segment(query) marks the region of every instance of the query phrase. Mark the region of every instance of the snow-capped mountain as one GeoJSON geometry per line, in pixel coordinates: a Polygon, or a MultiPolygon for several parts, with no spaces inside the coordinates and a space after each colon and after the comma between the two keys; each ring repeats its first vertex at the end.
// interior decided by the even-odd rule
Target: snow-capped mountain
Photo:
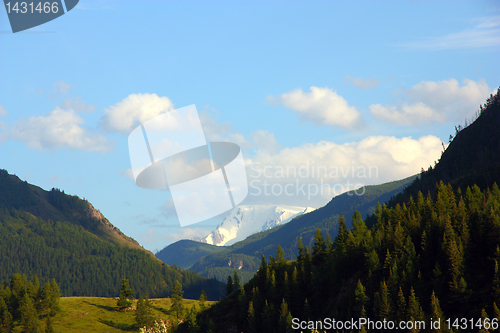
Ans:
{"type": "Polygon", "coordinates": [[[194,240],[218,246],[231,245],[246,238],[251,235],[258,232],[267,230],[290,221],[294,218],[300,215],[311,212],[316,209],[309,207],[281,206],[247,205],[242,205],[234,208],[217,227],[212,233],[201,239],[192,239],[194,240]]]}

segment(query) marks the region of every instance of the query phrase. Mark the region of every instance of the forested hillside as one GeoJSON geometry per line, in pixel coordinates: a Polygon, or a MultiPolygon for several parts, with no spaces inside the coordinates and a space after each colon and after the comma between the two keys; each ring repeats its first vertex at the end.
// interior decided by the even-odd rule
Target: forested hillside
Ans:
{"type": "MultiPolygon", "coordinates": [[[[299,243],[297,261],[287,261],[281,247],[277,248],[276,256],[268,263],[263,255],[259,270],[254,278],[214,307],[198,316],[198,327],[184,325],[183,330],[193,332],[199,331],[292,332],[292,317],[305,321],[321,321],[326,318],[334,318],[338,321],[350,321],[368,317],[374,321],[392,321],[396,330],[400,322],[419,323],[419,327],[405,328],[403,332],[500,332],[500,195],[499,184],[500,138],[500,89],[480,109],[477,119],[464,129],[457,127],[457,134],[435,167],[431,167],[399,195],[391,199],[388,204],[378,205],[375,214],[368,218],[370,225],[364,222],[360,213],[354,212],[350,231],[342,216],[334,242],[318,228],[311,247],[299,243]],[[442,322],[440,329],[431,329],[430,320],[442,322]]],[[[358,327],[352,331],[381,331],[368,326],[358,327]]],[[[330,331],[336,331],[330,327],[322,327],[330,331]]]]}
{"type": "Polygon", "coordinates": [[[415,197],[419,191],[426,193],[432,190],[439,181],[451,184],[454,189],[460,188],[463,192],[467,186],[477,185],[481,188],[491,187],[494,182],[498,182],[500,176],[500,87],[497,92],[489,97],[486,102],[477,112],[475,121],[467,120],[463,126],[459,125],[455,127],[456,132],[454,136],[450,134],[450,143],[435,166],[429,166],[426,171],[422,166],[422,171],[419,177],[401,193],[388,203],[391,207],[398,203],[406,202],[410,196],[415,197]]]}
{"type": "Polygon", "coordinates": [[[163,263],[122,233],[91,207],[89,203],[74,196],[69,196],[58,190],[48,192],[36,193],[42,190],[8,174],[5,170],[0,170],[0,281],[6,280],[16,273],[24,273],[31,279],[36,274],[41,282],[54,278],[59,282],[62,296],[96,296],[113,297],[117,296],[117,288],[122,278],[128,278],[132,287],[137,294],[149,293],[152,297],[165,297],[170,295],[175,281],[179,280],[183,285],[186,298],[198,298],[201,290],[205,290],[209,299],[218,299],[224,288],[222,283],[200,277],[197,273],[173,268],[163,263]],[[39,216],[54,217],[45,219],[39,216]]]}
{"type": "Polygon", "coordinates": [[[169,245],[157,253],[156,254],[157,258],[170,265],[175,265],[187,269],[191,267],[198,259],[208,254],[224,250],[224,247],[217,246],[190,240],[183,239],[169,245]]]}
{"type": "MultiPolygon", "coordinates": [[[[340,224],[340,231],[334,243],[326,240],[318,229],[312,248],[299,245],[299,256],[295,262],[286,262],[281,251],[267,264],[264,256],[258,273],[250,282],[199,317],[200,332],[206,332],[210,327],[217,332],[235,330],[249,332],[286,332],[290,331],[292,317],[308,320],[366,318],[399,321],[407,320],[427,322],[427,328],[420,331],[429,331],[429,320],[440,318],[443,323],[449,318],[452,325],[456,318],[486,318],[500,320],[500,191],[497,185],[483,191],[476,186],[469,188],[463,194],[442,183],[436,188],[435,199],[420,193],[406,204],[392,208],[379,206],[376,213],[378,221],[375,227],[368,229],[358,212],[354,214],[352,220],[353,229],[349,232],[342,217],[340,224]]],[[[470,327],[464,331],[479,331],[481,327],[470,327]]]]}

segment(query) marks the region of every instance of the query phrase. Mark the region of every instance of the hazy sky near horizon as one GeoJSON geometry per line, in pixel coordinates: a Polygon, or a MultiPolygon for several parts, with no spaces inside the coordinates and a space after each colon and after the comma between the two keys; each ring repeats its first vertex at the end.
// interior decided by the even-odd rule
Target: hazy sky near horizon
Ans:
{"type": "Polygon", "coordinates": [[[160,249],[180,239],[206,236],[221,220],[223,216],[181,228],[169,192],[141,189],[132,179],[127,136],[141,122],[177,108],[196,104],[207,140],[235,142],[241,147],[247,166],[249,193],[243,204],[271,204],[320,207],[346,189],[405,178],[433,165],[455,131],[455,126],[471,118],[489,95],[500,86],[500,4],[496,1],[81,1],[72,11],[50,22],[13,35],[5,9],[0,11],[0,167],[44,189],[55,187],[88,200],[115,225],[150,250],[160,249]]]}

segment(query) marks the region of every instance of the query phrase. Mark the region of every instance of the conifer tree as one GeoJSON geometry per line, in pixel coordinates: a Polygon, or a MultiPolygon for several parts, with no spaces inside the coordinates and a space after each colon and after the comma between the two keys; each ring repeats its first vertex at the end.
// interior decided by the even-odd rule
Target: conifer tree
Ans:
{"type": "Polygon", "coordinates": [[[202,290],[200,294],[199,301],[200,308],[202,312],[206,307],[206,302],[207,298],[206,294],[204,290],[202,290]]]}
{"type": "MultiPolygon", "coordinates": [[[[410,295],[408,300],[407,319],[414,322],[424,320],[423,312],[417,297],[416,296],[413,287],[411,287],[410,291],[410,295]]],[[[415,328],[409,332],[415,333],[421,331],[416,327],[413,327],[415,328]]]]}
{"type": "Polygon", "coordinates": [[[233,279],[234,278],[230,275],[228,275],[226,286],[226,296],[230,295],[234,290],[233,279]]]}
{"type": "Polygon", "coordinates": [[[445,318],[440,306],[439,301],[433,290],[431,295],[431,299],[430,303],[431,307],[431,317],[433,321],[438,320],[440,320],[441,324],[441,328],[439,329],[432,329],[432,332],[445,332],[444,327],[446,326],[444,322],[445,318]]]}
{"type": "Polygon", "coordinates": [[[281,246],[279,244],[277,247],[276,260],[276,262],[281,265],[285,263],[286,263],[285,256],[285,254],[281,246]]]}
{"type": "Polygon", "coordinates": [[[320,229],[317,229],[316,232],[314,240],[314,245],[312,249],[312,256],[313,264],[318,265],[320,265],[324,263],[326,256],[326,244],[324,240],[320,229]]]}
{"type": "Polygon", "coordinates": [[[234,269],[233,280],[233,289],[234,291],[239,290],[241,282],[240,281],[237,270],[238,269],[234,269]]]}
{"type": "Polygon", "coordinates": [[[291,333],[293,332],[292,325],[292,317],[285,299],[283,299],[281,304],[280,311],[279,325],[278,328],[279,328],[278,332],[283,333],[291,333]]]}
{"type": "Polygon", "coordinates": [[[400,285],[399,289],[396,307],[396,320],[399,322],[406,320],[406,310],[407,306],[405,297],[400,285]]]}
{"type": "Polygon", "coordinates": [[[180,319],[184,310],[183,304],[182,303],[182,299],[184,291],[182,289],[182,284],[177,280],[176,279],[174,286],[174,288],[172,294],[172,299],[171,312],[175,313],[175,317],[178,321],[180,319]]]}
{"type": "Polygon", "coordinates": [[[57,283],[54,278],[53,278],[51,282],[50,303],[51,315],[55,315],[56,313],[60,311],[59,301],[61,296],[60,289],[57,283]]]}
{"type": "Polygon", "coordinates": [[[138,301],[136,306],[135,315],[135,319],[138,327],[144,327],[144,326],[148,327],[154,324],[154,316],[151,307],[151,303],[147,294],[146,295],[144,299],[141,295],[138,301]]]}
{"type": "Polygon", "coordinates": [[[119,298],[117,302],[117,306],[118,306],[120,310],[125,310],[131,306],[132,305],[132,301],[134,298],[132,289],[130,288],[128,279],[123,278],[121,284],[121,286],[119,298]]]}
{"type": "Polygon", "coordinates": [[[366,294],[366,290],[365,288],[359,279],[358,280],[357,285],[355,291],[355,304],[354,309],[356,318],[361,318],[363,317],[362,312],[367,305],[369,300],[368,296],[366,294]]]}
{"type": "Polygon", "coordinates": [[[380,296],[378,311],[378,315],[381,320],[385,319],[389,320],[392,316],[391,310],[392,310],[390,293],[386,284],[385,281],[382,281],[380,288],[379,294],[380,296]]]}
{"type": "Polygon", "coordinates": [[[10,333],[12,330],[13,319],[11,314],[8,309],[8,307],[3,297],[0,296],[0,333],[10,333]]]}
{"type": "Polygon", "coordinates": [[[38,317],[36,310],[33,305],[31,298],[30,298],[26,292],[24,295],[20,303],[21,322],[22,328],[21,333],[41,333],[41,329],[39,324],[38,317]]]}
{"type": "Polygon", "coordinates": [[[257,327],[255,317],[255,313],[253,303],[251,300],[249,303],[247,319],[248,331],[251,332],[257,332],[257,327]]]}

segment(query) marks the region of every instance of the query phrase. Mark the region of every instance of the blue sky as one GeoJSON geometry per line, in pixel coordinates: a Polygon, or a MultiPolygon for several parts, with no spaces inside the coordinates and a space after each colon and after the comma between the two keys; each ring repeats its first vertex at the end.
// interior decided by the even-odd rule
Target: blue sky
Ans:
{"type": "Polygon", "coordinates": [[[5,11],[0,9],[0,167],[46,190],[55,187],[88,200],[115,225],[150,250],[160,249],[177,239],[208,235],[222,217],[181,228],[168,192],[142,189],[133,181],[127,141],[128,133],[138,124],[164,111],[196,104],[208,141],[224,140],[240,144],[246,164],[250,188],[244,204],[281,204],[320,207],[347,187],[381,183],[409,176],[437,161],[455,126],[473,115],[489,94],[500,86],[500,7],[496,1],[199,1],[81,1],[71,12],[45,24],[13,35],[5,11]],[[329,191],[285,194],[278,191],[288,184],[296,186],[313,184],[329,191]],[[278,174],[287,167],[291,170],[310,170],[306,176],[278,174]],[[312,174],[322,166],[328,168],[328,174],[312,174]],[[276,191],[264,194],[266,180],[276,191]]]}

